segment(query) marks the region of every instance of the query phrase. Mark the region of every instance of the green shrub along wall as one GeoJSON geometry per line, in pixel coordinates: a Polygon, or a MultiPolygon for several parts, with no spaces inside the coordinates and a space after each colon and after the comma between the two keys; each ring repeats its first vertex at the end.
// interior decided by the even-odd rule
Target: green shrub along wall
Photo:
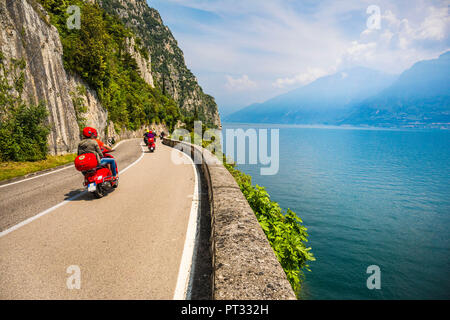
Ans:
{"type": "MultiPolygon", "coordinates": [[[[182,120],[180,109],[174,100],[166,96],[157,88],[153,88],[141,78],[135,59],[126,51],[127,39],[136,38],[131,30],[125,27],[123,23],[116,17],[110,15],[97,5],[78,0],[38,0],[50,15],[52,24],[58,29],[63,47],[63,55],[64,65],[66,69],[79,75],[96,91],[100,100],[108,111],[109,119],[119,126],[131,130],[135,130],[144,125],[163,122],[172,130],[178,120],[182,120]],[[72,5],[76,5],[81,9],[80,28],[67,28],[67,21],[72,16],[67,13],[67,8],[72,5]]],[[[137,50],[145,56],[149,56],[147,50],[141,45],[141,41],[137,38],[136,42],[137,50]]]]}
{"type": "Polygon", "coordinates": [[[316,261],[309,246],[309,249],[305,244],[308,240],[307,228],[302,225],[302,221],[294,212],[289,209],[285,212],[280,208],[279,204],[271,200],[269,195],[264,187],[252,184],[250,176],[236,169],[234,164],[227,164],[224,160],[224,165],[235,179],[248,202],[250,206],[253,210],[274,251],[287,276],[287,277],[298,298],[300,293],[302,281],[304,277],[303,269],[310,271],[308,261],[316,261]]]}
{"type": "Polygon", "coordinates": [[[45,159],[47,154],[47,139],[50,129],[46,123],[48,112],[44,103],[40,103],[37,105],[27,103],[21,98],[24,90],[24,70],[27,63],[22,59],[20,60],[12,59],[8,62],[0,50],[0,161],[36,161],[45,159]]]}
{"type": "MultiPolygon", "coordinates": [[[[277,202],[271,200],[269,195],[265,188],[257,185],[252,185],[251,176],[244,173],[238,170],[235,163],[228,163],[226,156],[223,154],[223,164],[234,178],[255,214],[288,279],[297,297],[300,297],[302,282],[305,275],[303,270],[311,271],[307,262],[316,260],[311,251],[311,247],[306,246],[308,239],[307,229],[302,223],[304,222],[291,210],[283,211],[277,202]]],[[[191,142],[202,140],[202,147],[206,148],[212,141],[203,141],[200,136],[198,140],[194,140],[194,134],[192,131],[191,136],[191,142]]]]}

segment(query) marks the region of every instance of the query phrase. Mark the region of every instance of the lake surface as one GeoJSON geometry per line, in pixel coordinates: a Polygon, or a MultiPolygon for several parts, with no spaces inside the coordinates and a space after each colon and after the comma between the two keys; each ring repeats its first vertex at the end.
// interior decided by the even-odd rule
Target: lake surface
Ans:
{"type": "Polygon", "coordinates": [[[317,261],[310,262],[311,272],[305,271],[306,277],[303,293],[305,299],[450,299],[450,130],[371,130],[243,125],[225,124],[224,129],[236,128],[279,129],[280,145],[279,172],[272,176],[260,176],[260,165],[238,165],[239,169],[251,175],[255,184],[265,186],[274,201],[278,202],[283,209],[289,208],[299,215],[308,229],[309,243],[317,261]],[[366,269],[372,265],[379,266],[381,274],[381,290],[369,290],[366,283],[369,276],[366,269]]]}

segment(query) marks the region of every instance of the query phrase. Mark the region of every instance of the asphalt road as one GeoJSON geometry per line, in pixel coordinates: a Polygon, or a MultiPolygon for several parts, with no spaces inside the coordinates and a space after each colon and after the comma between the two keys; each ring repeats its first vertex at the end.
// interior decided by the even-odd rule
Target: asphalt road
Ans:
{"type": "MultiPolygon", "coordinates": [[[[26,219],[31,217],[83,191],[83,176],[72,166],[60,171],[15,184],[3,186],[0,186],[0,231],[3,231],[26,219]]],[[[122,142],[117,148],[116,151],[111,154],[115,156],[119,167],[119,171],[129,165],[140,157],[142,150],[140,146],[141,140],[137,139],[122,142]]]]}
{"type": "MultiPolygon", "coordinates": [[[[171,161],[172,149],[158,143],[156,152],[152,154],[146,152],[142,158],[141,139],[123,142],[114,154],[118,162],[119,171],[138,160],[134,165],[121,174],[119,187],[102,199],[95,199],[92,194],[86,193],[28,224],[0,237],[0,299],[173,299],[186,234],[194,189],[195,173],[191,164],[178,165],[171,161]],[[73,278],[80,270],[79,282],[73,278]]],[[[0,230],[4,231],[82,192],[83,176],[72,167],[45,176],[0,188],[0,230]]]]}

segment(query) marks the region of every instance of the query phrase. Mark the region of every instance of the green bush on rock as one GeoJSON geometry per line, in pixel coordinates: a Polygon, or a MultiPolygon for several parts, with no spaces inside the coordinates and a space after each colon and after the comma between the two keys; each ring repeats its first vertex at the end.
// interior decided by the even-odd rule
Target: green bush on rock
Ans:
{"type": "Polygon", "coordinates": [[[27,103],[21,98],[24,90],[24,71],[26,64],[24,60],[11,59],[8,62],[0,50],[0,161],[36,161],[45,159],[47,155],[47,138],[50,131],[49,126],[45,124],[48,114],[48,112],[44,103],[42,102],[37,105],[27,103]]]}
{"type": "Polygon", "coordinates": [[[135,38],[135,47],[144,57],[148,57],[147,50],[140,45],[142,41],[134,36],[133,32],[129,29],[116,17],[108,14],[96,4],[78,0],[38,0],[51,16],[51,22],[58,30],[63,47],[63,58],[65,68],[81,76],[97,93],[100,100],[108,111],[109,119],[118,125],[133,130],[153,122],[164,122],[172,130],[175,125],[182,117],[178,106],[174,100],[166,96],[157,88],[153,88],[141,77],[136,61],[128,52],[127,47],[131,38],[135,38]],[[70,16],[66,9],[73,4],[79,7],[81,12],[80,20],[81,24],[80,28],[69,29],[66,22],[70,16]]]}

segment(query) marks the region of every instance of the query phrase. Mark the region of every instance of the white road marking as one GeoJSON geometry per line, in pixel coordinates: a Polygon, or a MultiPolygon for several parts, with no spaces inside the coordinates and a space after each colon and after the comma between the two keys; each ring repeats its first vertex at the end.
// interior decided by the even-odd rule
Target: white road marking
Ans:
{"type": "Polygon", "coordinates": [[[0,188],[2,188],[16,184],[24,182],[38,178],[51,174],[65,170],[69,168],[73,168],[75,166],[73,165],[69,166],[68,166],[61,169],[56,170],[46,173],[42,174],[32,177],[21,180],[14,182],[2,185],[0,185],[0,188]]]}
{"type": "Polygon", "coordinates": [[[191,162],[194,172],[194,177],[195,177],[193,198],[191,208],[182,257],[180,264],[176,286],[173,298],[173,300],[190,300],[191,298],[193,272],[192,272],[195,266],[196,251],[199,230],[198,228],[200,215],[199,212],[201,208],[201,200],[199,197],[199,188],[201,187],[200,183],[199,174],[195,165],[191,158],[183,152],[179,151],[185,155],[191,162]]]}
{"type": "Polygon", "coordinates": [[[142,144],[140,144],[142,152],[140,157],[134,162],[128,166],[124,169],[120,171],[119,170],[119,174],[123,174],[125,172],[130,168],[139,162],[143,158],[145,154],[145,150],[142,144]]]}
{"type": "MultiPolygon", "coordinates": [[[[44,216],[62,206],[78,198],[87,193],[87,191],[86,190],[74,196],[38,214],[23,221],[16,225],[1,232],[0,233],[0,238],[5,236],[10,233],[36,220],[43,216],[44,216]]],[[[142,152],[140,157],[134,162],[128,166],[120,172],[122,174],[130,168],[135,165],[140,161],[141,161],[145,154],[144,149],[141,144],[141,148],[142,152]]]]}
{"type": "Polygon", "coordinates": [[[49,213],[66,204],[69,202],[74,200],[87,193],[87,191],[84,191],[80,193],[56,205],[32,217],[27,219],[16,225],[2,232],[0,232],[0,238],[32,222],[49,213]]]}

